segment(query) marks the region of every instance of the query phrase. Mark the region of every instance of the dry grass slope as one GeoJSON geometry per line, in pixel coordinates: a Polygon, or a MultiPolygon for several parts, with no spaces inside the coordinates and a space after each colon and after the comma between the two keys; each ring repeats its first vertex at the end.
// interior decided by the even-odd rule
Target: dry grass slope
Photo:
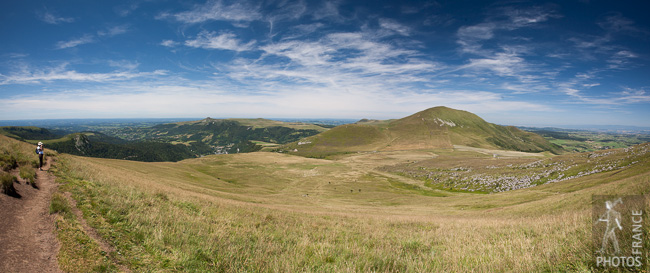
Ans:
{"type": "MultiPolygon", "coordinates": [[[[263,152],[234,155],[212,156],[173,163],[149,163],[65,156],[59,174],[66,190],[72,192],[88,223],[119,251],[114,258],[134,271],[255,271],[462,272],[473,271],[488,272],[590,271],[595,266],[591,258],[591,195],[596,194],[648,194],[650,190],[650,162],[646,160],[619,172],[604,172],[526,189],[485,195],[430,189],[423,181],[382,171],[379,167],[449,157],[445,164],[485,164],[493,159],[480,153],[444,149],[423,151],[393,151],[339,155],[334,161],[263,152]]],[[[530,163],[540,159],[514,156],[507,159],[518,164],[530,163]]]]}

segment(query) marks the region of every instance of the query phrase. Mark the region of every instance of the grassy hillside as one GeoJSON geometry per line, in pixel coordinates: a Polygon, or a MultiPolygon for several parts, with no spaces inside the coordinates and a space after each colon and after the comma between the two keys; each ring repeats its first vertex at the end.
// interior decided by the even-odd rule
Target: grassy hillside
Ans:
{"type": "MultiPolygon", "coordinates": [[[[431,187],[423,180],[388,172],[383,168],[407,163],[423,167],[450,168],[488,166],[542,166],[554,163],[555,157],[543,159],[511,153],[509,157],[497,159],[479,152],[438,149],[426,151],[384,151],[343,155],[334,160],[313,159],[284,154],[259,152],[246,154],[210,156],[173,163],[150,163],[67,156],[62,158],[58,173],[63,191],[71,191],[88,223],[117,250],[110,257],[134,271],[265,271],[302,272],[306,271],[411,272],[489,272],[592,271],[596,265],[592,259],[591,220],[591,197],[595,194],[650,194],[650,163],[647,144],[627,151],[622,150],[607,154],[578,154],[573,158],[557,158],[564,162],[581,159],[575,164],[586,169],[608,162],[624,162],[624,157],[634,155],[637,162],[624,168],[579,175],[580,171],[569,179],[518,190],[489,194],[468,193],[431,187]],[[428,162],[432,158],[440,159],[440,163],[428,162]]],[[[384,137],[381,131],[353,125],[377,138],[384,137]]],[[[333,141],[350,141],[352,145],[363,146],[350,139],[337,140],[332,134],[333,141]]]]}
{"type": "Polygon", "coordinates": [[[540,152],[547,151],[557,154],[562,152],[562,148],[549,142],[542,137],[533,133],[522,131],[514,127],[507,127],[488,123],[479,117],[469,112],[456,110],[445,107],[434,107],[401,119],[389,121],[364,121],[354,124],[339,126],[321,134],[303,139],[298,142],[284,146],[284,150],[305,156],[320,157],[333,154],[366,151],[390,151],[447,148],[451,148],[455,145],[462,145],[480,148],[502,149],[529,152],[540,152]]]}

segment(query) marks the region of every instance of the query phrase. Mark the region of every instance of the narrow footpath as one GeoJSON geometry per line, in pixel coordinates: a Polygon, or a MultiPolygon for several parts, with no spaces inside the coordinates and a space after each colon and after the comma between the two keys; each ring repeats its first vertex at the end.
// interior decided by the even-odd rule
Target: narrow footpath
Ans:
{"type": "MultiPolygon", "coordinates": [[[[54,217],[48,213],[51,198],[58,186],[53,175],[49,171],[52,158],[48,158],[43,171],[37,170],[37,178],[34,186],[22,180],[18,183],[14,183],[17,193],[16,197],[0,194],[0,272],[63,272],[58,268],[57,257],[59,245],[55,235],[54,217]]],[[[18,177],[17,173],[13,174],[18,177]]]]}

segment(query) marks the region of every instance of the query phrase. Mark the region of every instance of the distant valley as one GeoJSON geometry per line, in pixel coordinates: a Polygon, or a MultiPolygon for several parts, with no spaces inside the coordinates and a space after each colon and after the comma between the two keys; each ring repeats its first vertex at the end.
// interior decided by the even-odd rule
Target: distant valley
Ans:
{"type": "Polygon", "coordinates": [[[176,161],[213,154],[243,153],[257,151],[267,147],[294,141],[328,130],[327,125],[319,125],[294,122],[285,122],[262,119],[215,119],[207,118],[203,120],[161,124],[148,127],[138,126],[127,126],[112,128],[103,132],[91,131],[76,132],[69,134],[62,130],[51,130],[34,127],[9,126],[0,128],[0,133],[18,139],[34,143],[43,141],[48,149],[70,154],[95,157],[155,162],[156,161],[176,161]]]}

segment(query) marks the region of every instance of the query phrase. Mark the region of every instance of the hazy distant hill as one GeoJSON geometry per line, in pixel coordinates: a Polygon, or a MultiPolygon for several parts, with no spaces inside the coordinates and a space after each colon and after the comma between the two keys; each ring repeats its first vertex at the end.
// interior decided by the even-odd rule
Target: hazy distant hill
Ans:
{"type": "Polygon", "coordinates": [[[549,142],[539,135],[523,131],[511,126],[502,126],[489,123],[474,114],[445,107],[434,107],[401,119],[381,121],[373,120],[362,120],[358,123],[339,126],[315,136],[306,138],[298,142],[285,146],[284,150],[295,151],[299,154],[310,156],[345,152],[407,150],[441,148],[452,148],[454,144],[482,148],[501,149],[531,152],[549,151],[556,154],[562,152],[562,148],[549,142]]]}
{"type": "Polygon", "coordinates": [[[65,135],[66,133],[62,131],[58,130],[51,130],[30,126],[7,126],[3,127],[0,127],[0,134],[8,136],[16,139],[23,140],[46,140],[59,138],[65,135]]]}

